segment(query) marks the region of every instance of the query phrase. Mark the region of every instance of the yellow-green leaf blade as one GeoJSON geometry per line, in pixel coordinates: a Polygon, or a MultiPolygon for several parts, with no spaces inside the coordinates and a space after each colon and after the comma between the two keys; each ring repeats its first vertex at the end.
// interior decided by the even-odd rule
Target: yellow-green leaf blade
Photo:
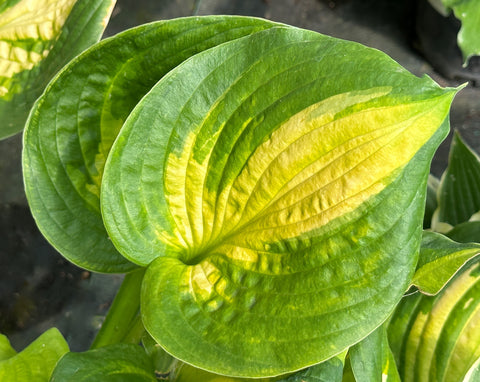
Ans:
{"type": "Polygon", "coordinates": [[[310,32],[278,26],[219,46],[191,58],[165,76],[134,109],[113,147],[106,165],[101,197],[102,213],[113,242],[125,257],[141,265],[148,265],[142,289],[142,315],[146,329],[167,352],[186,362],[212,372],[234,376],[265,377],[295,371],[329,359],[368,335],[388,317],[407,287],[415,267],[421,237],[426,183],[431,155],[448,130],[446,118],[454,90],[438,88],[430,79],[413,77],[381,53],[310,32]],[[375,63],[378,67],[363,82],[356,79],[375,63]],[[336,53],[347,50],[352,56],[336,53]]]}
{"type": "Polygon", "coordinates": [[[419,259],[416,272],[412,280],[412,284],[418,287],[424,293],[434,295],[438,293],[444,286],[466,262],[480,254],[480,244],[473,243],[463,244],[455,242],[440,234],[432,232],[424,231],[423,236],[419,259]]]}
{"type": "Polygon", "coordinates": [[[0,360],[0,380],[12,382],[35,381],[49,381],[52,372],[57,362],[63,355],[69,351],[68,345],[58,329],[52,328],[45,332],[22,351],[5,360],[0,360]]]}

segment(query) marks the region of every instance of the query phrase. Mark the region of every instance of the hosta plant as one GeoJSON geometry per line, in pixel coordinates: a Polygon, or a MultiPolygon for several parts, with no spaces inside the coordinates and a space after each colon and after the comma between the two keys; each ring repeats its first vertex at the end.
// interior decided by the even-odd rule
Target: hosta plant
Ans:
{"type": "Polygon", "coordinates": [[[92,271],[128,273],[89,352],[64,354],[51,374],[51,381],[165,380],[190,381],[232,381],[259,378],[264,381],[339,380],[346,378],[399,378],[387,337],[387,321],[410,285],[441,290],[418,271],[432,268],[440,261],[446,283],[456,271],[456,265],[475,255],[471,248],[442,246],[444,237],[434,238],[431,251],[419,249],[429,236],[422,231],[429,168],[433,153],[449,131],[448,110],[457,89],[442,88],[428,77],[417,78],[379,51],[312,32],[255,18],[214,16],[163,21],[138,27],[98,43],[71,61],[50,83],[31,111],[24,134],[23,168],[27,198],[41,232],[60,253],[75,264],[92,271]]]}

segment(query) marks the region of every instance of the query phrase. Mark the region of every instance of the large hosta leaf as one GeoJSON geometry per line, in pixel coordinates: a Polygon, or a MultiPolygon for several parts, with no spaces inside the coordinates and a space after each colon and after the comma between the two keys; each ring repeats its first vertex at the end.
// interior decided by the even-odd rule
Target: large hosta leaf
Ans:
{"type": "Polygon", "coordinates": [[[34,102],[44,89],[48,82],[58,70],[78,54],[98,40],[103,32],[116,0],[34,0],[4,0],[0,5],[0,115],[2,122],[0,126],[0,139],[16,133],[23,129],[28,114],[34,102]]]}
{"type": "Polygon", "coordinates": [[[431,155],[448,130],[447,113],[454,91],[441,89],[428,78],[416,78],[378,51],[306,31],[284,27],[276,27],[222,45],[192,57],[165,76],[134,109],[115,142],[106,164],[101,197],[103,218],[113,241],[121,253],[132,261],[148,267],[142,287],[142,316],[148,332],[171,354],[198,367],[228,375],[258,377],[275,375],[297,370],[332,357],[369,334],[385,320],[406,290],[416,264],[421,234],[426,183],[431,155]]]}
{"type": "Polygon", "coordinates": [[[23,161],[26,192],[32,212],[43,234],[67,259],[84,268],[102,272],[123,272],[135,267],[114,249],[105,231],[100,213],[99,193],[105,160],[123,122],[136,104],[164,74],[189,57],[201,51],[222,43],[276,25],[263,20],[240,17],[207,17],[180,19],[146,25],[130,30],[97,44],[68,65],[50,85],[35,106],[25,132],[23,161]]]}
{"type": "Polygon", "coordinates": [[[474,374],[476,365],[480,356],[480,333],[478,329],[480,324],[480,269],[478,262],[458,273],[438,295],[434,297],[418,294],[405,298],[397,308],[390,323],[389,334],[392,349],[396,357],[402,381],[407,382],[444,382],[469,380],[469,373],[474,374]]]}

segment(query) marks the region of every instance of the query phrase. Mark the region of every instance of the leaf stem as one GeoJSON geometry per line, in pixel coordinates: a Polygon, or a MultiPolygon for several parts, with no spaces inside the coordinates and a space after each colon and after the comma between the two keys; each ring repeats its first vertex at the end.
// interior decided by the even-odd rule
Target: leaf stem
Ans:
{"type": "Polygon", "coordinates": [[[117,293],[102,326],[96,336],[91,346],[91,350],[108,345],[124,342],[131,342],[139,331],[138,326],[141,321],[139,313],[140,303],[140,295],[141,285],[145,271],[145,267],[127,274],[124,279],[117,293]]]}
{"type": "Polygon", "coordinates": [[[130,343],[137,344],[141,341],[142,337],[145,332],[145,328],[142,321],[140,312],[139,311],[137,315],[134,319],[129,328],[129,330],[123,338],[122,342],[125,343],[130,343]]]}

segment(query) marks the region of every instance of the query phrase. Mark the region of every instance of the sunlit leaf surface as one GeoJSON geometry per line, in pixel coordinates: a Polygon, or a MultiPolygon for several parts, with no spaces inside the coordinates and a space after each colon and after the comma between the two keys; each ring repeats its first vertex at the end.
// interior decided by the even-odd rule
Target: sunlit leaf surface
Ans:
{"type": "Polygon", "coordinates": [[[146,95],[129,116],[114,145],[106,165],[101,194],[102,213],[112,241],[123,255],[138,265],[148,266],[142,289],[142,313],[145,326],[158,343],[176,357],[208,371],[235,376],[266,377],[298,370],[328,359],[369,334],[384,321],[405,292],[415,267],[421,236],[427,176],[432,153],[448,131],[447,113],[454,91],[441,89],[428,78],[415,78],[378,51],[295,28],[275,27],[222,45],[198,54],[171,71],[146,95]]]}

